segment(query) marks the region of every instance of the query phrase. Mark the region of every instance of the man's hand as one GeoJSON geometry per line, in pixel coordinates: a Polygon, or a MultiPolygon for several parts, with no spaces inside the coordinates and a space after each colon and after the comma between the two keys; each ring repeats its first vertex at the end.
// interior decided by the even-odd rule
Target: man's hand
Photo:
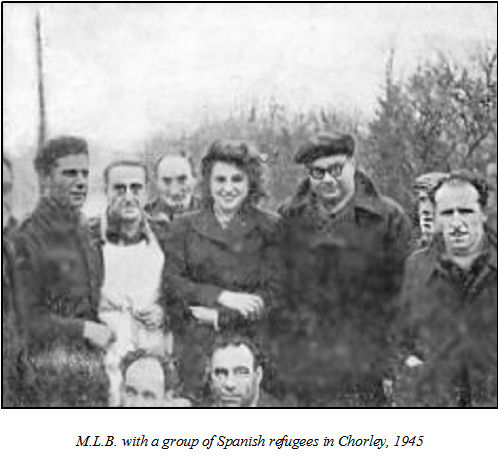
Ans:
{"type": "Polygon", "coordinates": [[[190,306],[190,310],[192,314],[199,322],[211,325],[213,326],[215,330],[218,330],[218,316],[219,314],[217,310],[215,309],[202,306],[190,306]]]}
{"type": "Polygon", "coordinates": [[[84,326],[83,336],[94,345],[102,349],[106,349],[115,339],[114,335],[111,331],[106,325],[91,321],[85,321],[84,326]]]}
{"type": "Polygon", "coordinates": [[[158,328],[162,326],[165,320],[165,314],[162,308],[159,305],[155,304],[150,308],[142,311],[137,311],[136,316],[147,328],[152,329],[158,328]]]}
{"type": "Polygon", "coordinates": [[[260,317],[264,308],[264,304],[263,300],[260,296],[247,293],[241,293],[229,291],[223,291],[217,299],[218,303],[227,308],[237,311],[245,317],[253,319],[260,317]]]}

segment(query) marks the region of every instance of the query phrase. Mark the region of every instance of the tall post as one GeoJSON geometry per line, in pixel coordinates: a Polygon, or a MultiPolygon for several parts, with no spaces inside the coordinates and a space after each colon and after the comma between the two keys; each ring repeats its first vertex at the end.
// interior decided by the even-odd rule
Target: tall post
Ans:
{"type": "Polygon", "coordinates": [[[38,99],[39,108],[38,137],[38,150],[41,150],[45,142],[47,129],[45,96],[43,63],[43,51],[41,29],[41,21],[39,12],[37,12],[35,20],[35,30],[37,70],[37,77],[38,99]]]}

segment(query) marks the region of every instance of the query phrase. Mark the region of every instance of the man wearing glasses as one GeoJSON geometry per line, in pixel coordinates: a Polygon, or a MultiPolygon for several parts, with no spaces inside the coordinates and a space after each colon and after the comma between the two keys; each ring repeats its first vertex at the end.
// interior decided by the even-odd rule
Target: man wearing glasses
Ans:
{"type": "Polygon", "coordinates": [[[279,349],[280,371],[284,393],[296,395],[301,404],[307,406],[381,406],[385,401],[381,380],[386,377],[389,352],[389,333],[392,316],[392,302],[402,280],[403,261],[408,250],[410,237],[410,223],[400,206],[392,200],[380,194],[373,183],[358,167],[354,154],[355,143],[352,136],[344,134],[320,134],[303,145],[296,154],[295,162],[307,167],[308,177],[299,185],[296,195],[280,209],[283,219],[282,257],[284,262],[284,286],[287,305],[274,326],[279,349]]]}

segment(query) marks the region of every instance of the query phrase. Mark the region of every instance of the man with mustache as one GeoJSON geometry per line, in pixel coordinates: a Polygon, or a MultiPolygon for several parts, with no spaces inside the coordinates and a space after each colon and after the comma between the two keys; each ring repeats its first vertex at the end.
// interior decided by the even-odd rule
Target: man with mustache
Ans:
{"type": "Polygon", "coordinates": [[[144,210],[146,200],[148,179],[147,167],[141,162],[134,160],[118,160],[108,165],[104,172],[104,182],[108,205],[103,217],[92,220],[91,229],[94,236],[100,240],[105,274],[102,287],[99,317],[114,333],[116,340],[107,351],[105,362],[110,381],[109,398],[109,406],[119,406],[121,382],[122,378],[119,366],[120,361],[128,352],[141,349],[161,355],[170,355],[172,347],[172,338],[166,327],[165,313],[159,304],[159,287],[164,264],[164,239],[167,223],[149,219],[144,210]]]}
{"type": "Polygon", "coordinates": [[[35,167],[40,179],[42,194],[34,211],[21,225],[15,236],[15,252],[16,298],[29,335],[28,353],[36,375],[36,387],[39,398],[38,406],[51,407],[83,407],[105,405],[106,381],[99,350],[105,348],[112,339],[112,334],[106,326],[99,322],[97,317],[102,270],[101,259],[98,249],[92,243],[86,222],[81,210],[86,198],[88,189],[89,157],[87,141],[70,135],[48,140],[35,158],[35,167]]]}
{"type": "Polygon", "coordinates": [[[156,186],[159,193],[158,197],[146,206],[146,211],[152,218],[171,222],[177,216],[187,211],[197,210],[200,206],[200,201],[194,194],[194,189],[196,182],[193,165],[190,159],[182,153],[176,154],[168,154],[160,157],[156,164],[156,186]]]}
{"type": "Polygon", "coordinates": [[[405,350],[403,369],[398,387],[397,400],[399,405],[422,406],[497,406],[497,311],[496,238],[487,227],[487,186],[485,181],[466,171],[457,171],[452,173],[437,186],[430,195],[435,208],[435,221],[436,235],[432,245],[415,253],[408,259],[402,299],[402,345],[405,350]]]}
{"type": "Polygon", "coordinates": [[[387,373],[387,360],[389,356],[389,331],[393,314],[391,305],[401,283],[404,258],[408,250],[411,230],[409,221],[398,204],[381,194],[367,175],[359,169],[354,153],[355,143],[352,135],[324,133],[310,139],[300,147],[295,157],[296,163],[304,165],[308,175],[298,188],[297,193],[280,210],[283,217],[282,257],[285,269],[283,281],[287,306],[274,323],[274,335],[278,339],[280,364],[278,368],[284,393],[293,393],[304,406],[362,405],[371,406],[384,404],[382,379],[387,373]]]}

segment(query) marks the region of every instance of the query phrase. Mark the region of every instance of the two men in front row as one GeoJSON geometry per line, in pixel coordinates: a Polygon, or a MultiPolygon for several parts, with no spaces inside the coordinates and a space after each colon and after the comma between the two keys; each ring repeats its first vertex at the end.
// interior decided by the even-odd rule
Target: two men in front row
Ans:
{"type": "MultiPolygon", "coordinates": [[[[282,220],[255,207],[261,195],[261,169],[257,153],[242,141],[215,141],[202,163],[204,192],[200,210],[184,217],[174,214],[175,222],[170,226],[163,217],[146,217],[144,209],[147,171],[139,162],[112,163],[104,173],[108,206],[105,215],[86,228],[79,211],[87,195],[88,151],[85,141],[66,137],[50,141],[37,160],[47,190],[38,207],[17,236],[22,307],[39,348],[29,347],[40,385],[48,381],[40,405],[80,405],[122,402],[127,376],[119,368],[126,356],[140,348],[169,361],[173,347],[170,327],[177,337],[176,350],[189,397],[198,400],[202,379],[201,351],[211,346],[216,333],[248,335],[275,354],[280,378],[267,384],[278,394],[296,396],[300,404],[310,406],[383,405],[382,380],[394,374],[385,366],[392,352],[393,338],[388,334],[393,326],[394,302],[403,278],[403,264],[411,240],[408,220],[397,204],[380,194],[371,181],[356,167],[353,139],[346,135],[321,135],[301,147],[295,161],[306,166],[309,176],[299,187],[296,195],[280,209],[282,220]],[[77,373],[66,367],[75,350],[79,358],[77,373]],[[104,371],[97,348],[107,351],[104,371]],[[99,392],[89,391],[88,377],[99,392]]],[[[235,385],[221,381],[214,371],[241,370],[238,365],[213,366],[222,359],[243,357],[251,347],[242,343],[222,347],[211,356],[211,404],[222,405],[235,385]]],[[[265,375],[259,375],[260,365],[256,360],[247,372],[247,401],[239,391],[233,394],[241,405],[261,405],[250,392],[273,375],[265,362],[265,375]]],[[[473,306],[482,285],[493,277],[493,256],[489,257],[476,277],[457,276],[473,295],[468,304],[473,306]]],[[[472,368],[466,364],[456,376],[463,395],[468,394],[472,368]]],[[[496,377],[489,376],[477,390],[496,388],[496,377]]],[[[409,332],[424,332],[409,314],[409,332]]],[[[471,232],[447,232],[461,241],[471,232]]],[[[428,366],[436,356],[425,356],[418,362],[428,366]]],[[[483,314],[483,326],[492,327],[493,319],[483,314]]],[[[456,322],[465,334],[470,326],[456,322]]],[[[475,360],[481,369],[490,362],[475,360]]],[[[493,278],[496,286],[496,255],[493,278]]],[[[496,291],[490,295],[496,306],[496,291]]]]}

